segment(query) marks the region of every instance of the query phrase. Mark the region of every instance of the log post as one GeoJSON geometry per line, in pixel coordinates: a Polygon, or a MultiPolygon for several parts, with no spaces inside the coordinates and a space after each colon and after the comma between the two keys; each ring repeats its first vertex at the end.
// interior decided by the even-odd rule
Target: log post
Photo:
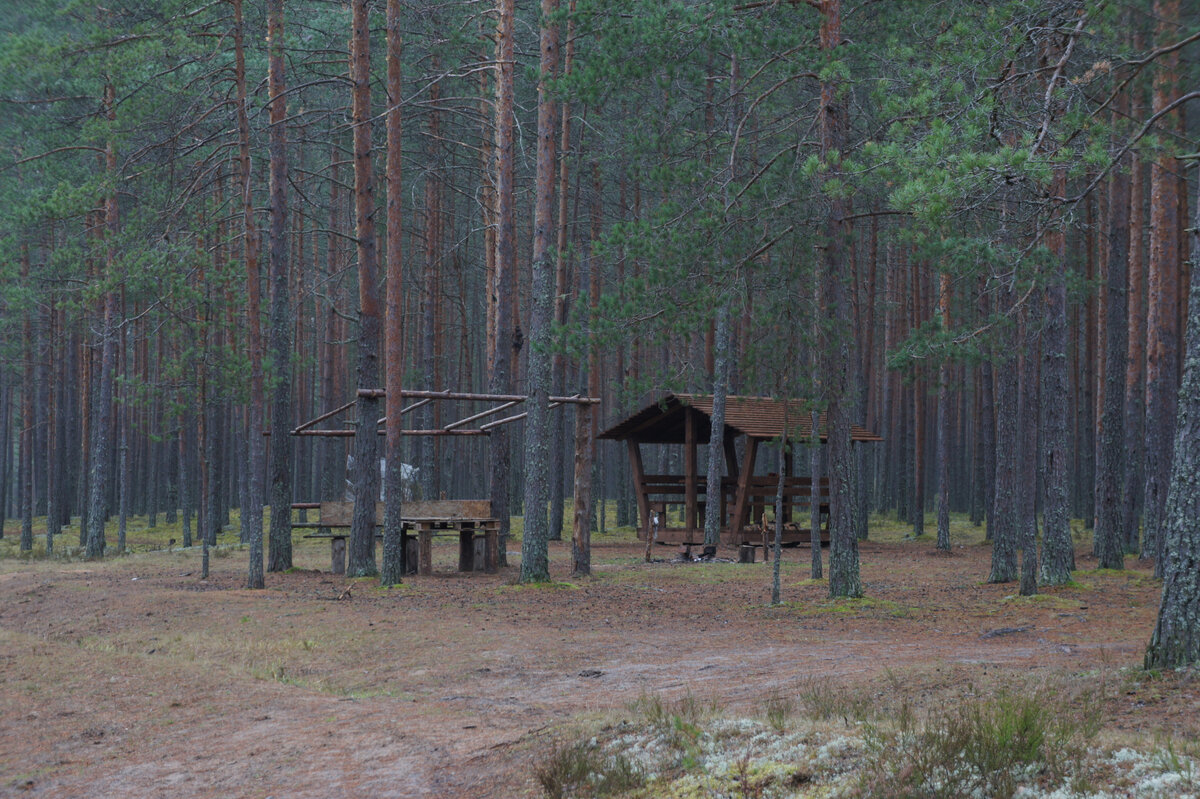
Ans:
{"type": "Polygon", "coordinates": [[[470,572],[474,570],[474,544],[475,532],[473,523],[463,522],[459,531],[459,559],[458,570],[461,572],[470,572]]]}
{"type": "Polygon", "coordinates": [[[432,530],[427,524],[421,524],[418,530],[418,574],[428,576],[432,574],[432,530]]]}
{"type": "Polygon", "coordinates": [[[346,540],[344,536],[336,536],[331,539],[331,572],[336,575],[341,575],[345,574],[346,566],[346,540]]]}

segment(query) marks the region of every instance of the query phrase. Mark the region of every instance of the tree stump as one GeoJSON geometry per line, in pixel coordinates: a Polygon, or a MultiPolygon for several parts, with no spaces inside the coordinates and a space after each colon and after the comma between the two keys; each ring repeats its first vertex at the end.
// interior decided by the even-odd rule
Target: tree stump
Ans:
{"type": "Polygon", "coordinates": [[[333,574],[338,575],[345,574],[346,568],[346,541],[345,537],[340,536],[331,538],[331,570],[333,574]]]}

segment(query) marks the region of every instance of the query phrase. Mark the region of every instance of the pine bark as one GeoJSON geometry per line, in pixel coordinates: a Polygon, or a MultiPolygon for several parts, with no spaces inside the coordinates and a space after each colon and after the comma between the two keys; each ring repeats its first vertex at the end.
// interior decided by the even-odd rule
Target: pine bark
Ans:
{"type": "Polygon", "coordinates": [[[380,400],[371,390],[379,388],[381,323],[377,281],[377,262],[371,126],[369,0],[353,0],[351,51],[352,112],[354,152],[356,235],[359,290],[359,324],[357,378],[359,392],[356,400],[357,422],[354,438],[354,507],[348,553],[347,576],[371,576],[377,573],[375,553],[376,504],[379,493],[379,477],[377,435],[380,400]]]}
{"type": "MultiPolygon", "coordinates": [[[[558,152],[558,194],[554,318],[558,326],[566,324],[568,309],[568,229],[569,155],[571,144],[571,110],[569,100],[561,102],[560,119],[560,136],[558,152]]],[[[562,539],[565,491],[563,478],[566,443],[566,414],[556,414],[552,420],[551,465],[551,501],[549,539],[554,541],[562,539]]],[[[574,51],[574,16],[577,0],[570,0],[566,37],[563,49],[562,75],[567,76],[571,74],[574,51]]],[[[553,357],[552,391],[560,395],[565,394],[566,378],[566,356],[557,349],[553,357]]]]}
{"type": "MultiPolygon", "coordinates": [[[[515,15],[514,0],[497,0],[497,49],[495,153],[495,264],[491,289],[495,297],[493,330],[495,338],[490,365],[488,388],[491,393],[512,393],[513,363],[523,344],[523,334],[516,319],[513,289],[515,267],[514,172],[514,33],[515,15]]],[[[500,565],[506,565],[506,545],[510,527],[510,487],[511,442],[508,426],[499,426],[489,437],[491,510],[500,523],[500,565]]]]}
{"type": "MultiPolygon", "coordinates": [[[[1127,354],[1124,388],[1124,443],[1125,460],[1121,494],[1122,512],[1121,526],[1126,554],[1137,554],[1140,550],[1140,499],[1143,486],[1144,431],[1145,327],[1145,297],[1146,279],[1143,241],[1144,237],[1145,169],[1141,156],[1135,151],[1130,154],[1130,169],[1127,354]]],[[[1131,90],[1130,113],[1136,120],[1142,112],[1141,94],[1135,83],[1131,90]]],[[[1135,37],[1134,47],[1139,43],[1135,37]]]]}
{"type": "Polygon", "coordinates": [[[273,371],[271,390],[270,498],[271,516],[268,550],[268,571],[281,572],[292,568],[291,517],[294,441],[290,434],[292,423],[292,322],[289,298],[289,251],[286,226],[288,171],[286,128],[287,109],[283,51],[284,39],[283,0],[268,0],[269,105],[270,119],[269,142],[269,183],[270,205],[269,260],[271,293],[270,302],[270,351],[273,371]]]}
{"type": "MultiPolygon", "coordinates": [[[[849,330],[837,329],[823,347],[824,370],[828,380],[826,397],[831,509],[831,537],[829,579],[830,595],[834,597],[856,597],[862,595],[857,538],[853,523],[852,458],[850,435],[850,415],[853,405],[849,377],[852,335],[849,330]]],[[[834,320],[848,319],[851,312],[844,280],[846,269],[845,243],[849,233],[845,198],[836,195],[829,197],[824,230],[823,277],[829,317],[834,320]]],[[[834,76],[821,82],[821,153],[833,176],[840,172],[840,157],[844,150],[847,107],[839,80],[834,76]]],[[[819,46],[826,58],[833,59],[841,45],[841,0],[819,0],[820,17],[819,46]]]]}
{"type": "Polygon", "coordinates": [[[553,208],[554,203],[556,108],[548,83],[554,77],[558,62],[558,27],[549,20],[558,8],[558,0],[542,0],[542,24],[540,38],[540,77],[538,89],[537,145],[530,323],[531,346],[527,366],[528,393],[525,435],[525,480],[521,578],[523,582],[549,580],[547,506],[549,498],[550,421],[551,347],[554,271],[551,243],[554,231],[553,208]]]}
{"type": "Polygon", "coordinates": [[[1150,669],[1175,668],[1200,661],[1200,525],[1195,524],[1200,515],[1200,198],[1198,198],[1191,232],[1191,260],[1189,313],[1186,325],[1186,350],[1175,431],[1174,456],[1163,525],[1163,555],[1161,561],[1164,583],[1157,623],[1145,656],[1145,668],[1150,669]]]}
{"type": "Polygon", "coordinates": [[[725,409],[729,378],[730,343],[730,321],[732,296],[725,296],[719,302],[714,332],[713,385],[713,409],[711,417],[706,480],[706,510],[704,526],[704,546],[715,551],[720,541],[722,494],[721,481],[725,431],[725,409]]]}
{"type": "Polygon", "coordinates": [[[242,524],[249,547],[247,587],[251,589],[264,588],[262,510],[263,502],[262,468],[265,452],[265,442],[263,434],[264,380],[262,361],[263,347],[261,328],[261,286],[258,257],[258,231],[254,216],[250,146],[250,133],[245,71],[243,5],[242,0],[233,0],[237,115],[239,134],[239,176],[243,215],[243,258],[245,263],[247,300],[246,313],[247,348],[250,364],[250,387],[247,408],[247,440],[248,458],[246,478],[246,506],[242,508],[242,524]]]}
{"type": "MultiPolygon", "coordinates": [[[[19,502],[22,522],[19,545],[19,551],[28,552],[32,550],[33,542],[34,490],[34,449],[35,363],[33,324],[34,308],[26,309],[22,325],[23,353],[23,367],[20,438],[19,451],[19,502]]],[[[23,285],[28,285],[30,280],[30,258],[28,245],[22,245],[20,270],[23,285]]]]}
{"type": "Polygon", "coordinates": [[[387,269],[385,347],[386,461],[384,484],[385,501],[381,585],[388,586],[400,583],[406,567],[403,543],[402,518],[403,501],[402,444],[403,326],[403,273],[401,257],[402,237],[402,114],[401,110],[402,70],[401,65],[403,18],[400,0],[387,0],[387,67],[388,109],[386,115],[387,141],[386,190],[387,216],[387,269]]]}
{"type": "MultiPolygon", "coordinates": [[[[1041,461],[1043,472],[1043,553],[1040,579],[1048,585],[1060,585],[1069,581],[1075,563],[1070,526],[1069,476],[1067,466],[1069,413],[1067,400],[1069,388],[1068,379],[1066,277],[1068,266],[1064,231],[1054,230],[1046,235],[1052,261],[1049,281],[1044,291],[1044,316],[1042,337],[1041,394],[1040,404],[1042,412],[1041,461]]],[[[1057,198],[1065,195],[1066,183],[1065,170],[1058,167],[1052,185],[1052,196],[1057,198]]],[[[1036,592],[1036,580],[1028,585],[1023,575],[1022,592],[1036,592]]],[[[1026,413],[1025,424],[1033,424],[1037,416],[1026,413]]],[[[1026,546],[1036,547],[1036,542],[1031,545],[1027,537],[1026,546]]]]}
{"type": "MultiPolygon", "coordinates": [[[[1125,466],[1124,394],[1123,387],[1127,371],[1127,302],[1126,281],[1130,251],[1129,219],[1131,186],[1127,158],[1117,165],[1110,180],[1107,224],[1108,248],[1104,285],[1106,316],[1104,328],[1105,335],[1104,398],[1102,411],[1096,485],[1096,523],[1094,533],[1099,568],[1123,569],[1125,544],[1121,489],[1125,466]]],[[[1128,96],[1123,94],[1114,117],[1128,113],[1128,96]]]]}
{"type": "MultiPolygon", "coordinates": [[[[97,411],[92,428],[89,449],[90,474],[89,481],[87,557],[93,559],[103,557],[105,549],[105,524],[107,517],[107,500],[110,468],[111,410],[116,365],[118,298],[115,290],[109,289],[103,294],[99,373],[96,401],[97,411]]],[[[116,253],[115,238],[119,229],[118,204],[115,192],[110,192],[106,198],[104,209],[104,236],[106,267],[109,276],[115,271],[116,253]]],[[[115,88],[110,81],[105,83],[104,96],[105,113],[110,121],[115,119],[115,88]]],[[[115,146],[109,141],[105,151],[105,169],[111,175],[115,175],[117,168],[115,146]]]]}
{"type": "MultiPolygon", "coordinates": [[[[1017,578],[1018,500],[1017,482],[1020,440],[1018,418],[1019,384],[1018,357],[1019,333],[1014,325],[1001,347],[995,367],[996,382],[995,391],[995,451],[996,459],[993,504],[988,520],[988,528],[992,541],[991,569],[988,582],[995,583],[1010,582],[1017,578]]],[[[1011,309],[1015,296],[1014,288],[1008,285],[1003,291],[1002,308],[1011,309]]]]}
{"type": "MultiPolygon", "coordinates": [[[[936,456],[938,488],[937,529],[936,548],[941,551],[949,551],[951,547],[949,526],[950,504],[949,434],[950,422],[950,363],[944,358],[939,366],[938,385],[936,438],[936,456]]],[[[939,294],[939,306],[942,326],[945,331],[950,329],[950,275],[944,272],[940,277],[939,294]]]]}
{"type": "MultiPolygon", "coordinates": [[[[1143,558],[1156,558],[1155,575],[1162,577],[1165,509],[1170,476],[1178,378],[1178,325],[1179,227],[1178,162],[1168,154],[1162,154],[1152,162],[1150,172],[1150,256],[1148,268],[1147,360],[1145,405],[1144,528],[1141,554],[1143,558]]],[[[1178,53],[1172,52],[1162,58],[1153,85],[1153,111],[1161,111],[1173,100],[1178,84],[1178,53]]],[[[1156,0],[1153,13],[1159,22],[1158,35],[1160,45],[1170,41],[1180,17],[1180,0],[1156,0]]],[[[1164,131],[1173,127],[1178,114],[1168,114],[1160,123],[1164,131]]]]}

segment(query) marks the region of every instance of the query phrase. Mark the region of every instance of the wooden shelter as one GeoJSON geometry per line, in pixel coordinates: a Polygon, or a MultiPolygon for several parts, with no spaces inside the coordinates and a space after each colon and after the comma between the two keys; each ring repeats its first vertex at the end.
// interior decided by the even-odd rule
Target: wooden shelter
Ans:
{"type": "MultiPolygon", "coordinates": [[[[460,540],[459,571],[471,571],[480,567],[492,573],[497,569],[501,520],[493,518],[490,500],[469,499],[449,500],[443,499],[406,500],[402,503],[401,568],[403,572],[432,573],[432,537],[438,535],[457,535],[460,540]],[[409,532],[416,535],[414,557],[409,555],[409,532]]],[[[528,412],[523,411],[496,418],[500,414],[517,409],[528,400],[529,396],[445,391],[402,390],[401,397],[412,402],[401,409],[398,423],[404,436],[488,436],[492,430],[525,418],[528,412]],[[463,402],[489,405],[432,429],[404,427],[404,416],[432,402],[463,402]]],[[[292,528],[316,528],[308,537],[331,539],[331,567],[334,574],[344,573],[346,545],[355,504],[351,501],[311,501],[292,503],[292,510],[318,510],[318,521],[292,521],[292,528]]],[[[356,435],[357,421],[352,418],[343,419],[343,427],[330,426],[330,421],[356,408],[356,401],[350,401],[299,425],[289,433],[293,436],[351,438],[356,435]]],[[[582,412],[588,412],[600,399],[577,395],[548,397],[548,409],[572,405],[582,412]]],[[[387,395],[384,389],[358,389],[357,396],[382,398],[387,395]]],[[[376,501],[375,518],[377,528],[384,523],[384,504],[376,501]]],[[[385,436],[388,418],[378,418],[376,433],[385,436]]],[[[356,495],[364,496],[356,485],[356,495]]]]}
{"type": "MultiPolygon", "coordinates": [[[[763,509],[773,504],[778,486],[778,476],[754,476],[760,444],[785,436],[794,442],[811,439],[811,411],[805,400],[731,396],[726,399],[724,437],[725,473],[718,492],[709,492],[705,475],[699,473],[697,447],[709,444],[713,403],[712,395],[669,394],[602,432],[599,438],[626,441],[633,476],[639,516],[638,534],[642,539],[651,536],[651,512],[658,512],[661,522],[657,535],[661,543],[698,544],[703,542],[704,515],[715,508],[720,515],[721,542],[734,546],[759,541],[763,509]],[[683,445],[683,474],[654,474],[645,472],[642,444],[683,445]],[[744,437],[743,457],[739,463],[737,439],[744,437]]],[[[810,478],[794,476],[790,452],[785,458],[784,495],[786,520],[795,506],[810,507],[814,490],[810,478]]],[[[856,424],[851,427],[852,443],[882,441],[881,437],[856,424]]],[[[819,481],[817,497],[824,495],[822,511],[827,513],[828,481],[819,481]]],[[[818,431],[821,442],[825,440],[823,416],[818,431]]],[[[802,540],[811,540],[811,531],[793,531],[806,533],[802,540]]]]}

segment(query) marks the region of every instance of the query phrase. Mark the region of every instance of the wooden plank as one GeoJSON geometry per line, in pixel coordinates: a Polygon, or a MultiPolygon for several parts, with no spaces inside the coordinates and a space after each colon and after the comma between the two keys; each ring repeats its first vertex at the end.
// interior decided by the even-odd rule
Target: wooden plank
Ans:
{"type": "MultiPolygon", "coordinates": [[[[405,502],[402,506],[403,520],[440,519],[450,520],[471,519],[487,519],[491,517],[491,504],[489,500],[423,500],[405,502]]],[[[319,526],[342,527],[350,527],[353,511],[353,502],[321,502],[320,507],[321,518],[319,526]]],[[[376,503],[376,525],[382,525],[384,516],[383,503],[376,503]]]]}
{"type": "Polygon", "coordinates": [[[685,408],[684,476],[685,480],[685,528],[690,531],[697,530],[697,478],[698,474],[697,459],[697,412],[690,405],[685,408]]]}

